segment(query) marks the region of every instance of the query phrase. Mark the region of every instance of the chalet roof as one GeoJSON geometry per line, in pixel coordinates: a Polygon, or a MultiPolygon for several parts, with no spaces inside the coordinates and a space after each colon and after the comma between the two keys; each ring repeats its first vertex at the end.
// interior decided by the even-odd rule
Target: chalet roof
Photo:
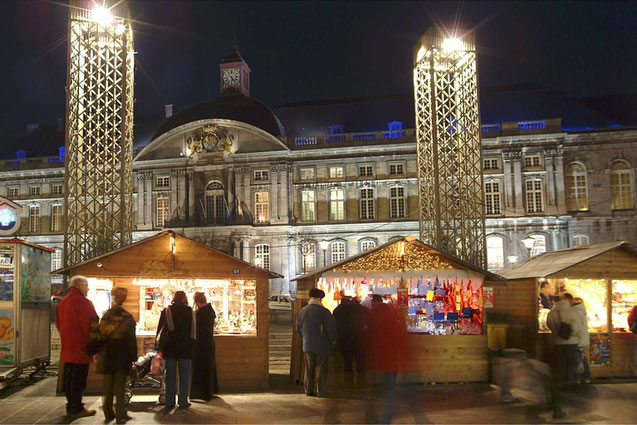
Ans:
{"type": "Polygon", "coordinates": [[[183,236],[171,230],[166,230],[155,235],[126,246],[95,257],[80,263],[53,271],[52,274],[61,274],[68,275],[72,270],[89,265],[92,263],[96,263],[107,258],[123,252],[135,247],[143,245],[155,240],[169,236],[172,236],[176,239],[180,238],[186,240],[191,243],[198,245],[205,249],[226,257],[239,264],[255,270],[261,271],[269,276],[269,278],[283,278],[283,276],[257,266],[204,245],[198,242],[183,236]]]}
{"type": "MultiPolygon", "coordinates": [[[[391,246],[402,242],[423,250],[429,254],[431,254],[462,267],[472,270],[485,276],[485,278],[496,280],[502,280],[501,276],[482,269],[479,267],[458,258],[448,253],[436,249],[420,241],[413,236],[409,235],[401,238],[392,240],[373,249],[368,251],[362,252],[338,262],[329,265],[291,280],[296,281],[306,279],[311,277],[318,276],[335,269],[344,268],[360,260],[385,250],[391,249],[391,246]]],[[[406,270],[416,270],[419,261],[415,261],[414,264],[409,264],[409,260],[407,257],[406,262],[406,270]]]]}
{"type": "Polygon", "coordinates": [[[497,272],[507,280],[527,278],[546,278],[571,267],[596,257],[609,251],[617,249],[622,249],[627,251],[637,257],[637,248],[626,241],[618,241],[614,242],[602,243],[553,251],[546,252],[504,269],[497,272]]]}

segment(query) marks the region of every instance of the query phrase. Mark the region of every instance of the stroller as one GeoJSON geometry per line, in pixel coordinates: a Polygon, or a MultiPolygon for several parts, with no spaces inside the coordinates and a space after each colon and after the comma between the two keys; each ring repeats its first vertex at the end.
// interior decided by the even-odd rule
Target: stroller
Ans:
{"type": "Polygon", "coordinates": [[[156,353],[154,352],[148,352],[144,357],[139,357],[137,361],[133,363],[129,377],[130,377],[125,390],[125,404],[129,404],[135,388],[155,388],[159,389],[159,395],[158,400],[161,405],[165,404],[165,381],[164,376],[156,376],[150,373],[152,360],[156,353]]]}

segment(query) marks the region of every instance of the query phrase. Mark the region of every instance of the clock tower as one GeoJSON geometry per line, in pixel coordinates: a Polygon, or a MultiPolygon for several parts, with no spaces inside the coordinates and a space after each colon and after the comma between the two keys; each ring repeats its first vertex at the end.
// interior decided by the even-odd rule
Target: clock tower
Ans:
{"type": "Polygon", "coordinates": [[[246,96],[250,96],[250,79],[249,75],[251,70],[242,58],[238,50],[236,43],[234,43],[229,54],[220,64],[220,82],[221,94],[235,94],[240,93],[246,96]]]}

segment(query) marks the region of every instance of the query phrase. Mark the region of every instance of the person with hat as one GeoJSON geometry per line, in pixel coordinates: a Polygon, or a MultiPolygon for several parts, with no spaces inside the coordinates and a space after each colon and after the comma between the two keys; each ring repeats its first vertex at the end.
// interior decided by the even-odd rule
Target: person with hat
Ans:
{"type": "Polygon", "coordinates": [[[328,372],[328,357],[337,340],[337,324],[329,310],[322,305],[321,301],[325,296],[325,292],[317,288],[312,288],[309,292],[310,299],[307,305],[301,309],[297,317],[297,331],[302,337],[305,362],[304,390],[307,396],[314,396],[321,397],[325,395],[325,388],[328,372]]]}

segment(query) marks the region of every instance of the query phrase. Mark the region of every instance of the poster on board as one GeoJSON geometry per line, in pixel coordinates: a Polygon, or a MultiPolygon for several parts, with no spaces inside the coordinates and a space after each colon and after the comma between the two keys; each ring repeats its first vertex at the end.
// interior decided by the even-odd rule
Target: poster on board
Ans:
{"type": "Polygon", "coordinates": [[[2,309],[0,312],[0,367],[5,366],[12,366],[15,362],[15,328],[14,313],[13,309],[2,309]]]}
{"type": "Polygon", "coordinates": [[[22,245],[21,250],[21,260],[22,264],[21,275],[21,285],[22,301],[28,302],[45,301],[50,301],[51,296],[50,291],[51,286],[50,279],[50,252],[34,248],[26,245],[22,245]]]}
{"type": "Polygon", "coordinates": [[[591,366],[609,366],[611,363],[611,346],[609,334],[590,334],[590,352],[589,361],[591,366]]]}
{"type": "Polygon", "coordinates": [[[491,287],[484,287],[482,288],[483,294],[483,307],[486,308],[493,308],[494,306],[494,297],[493,288],[491,287]]]}

